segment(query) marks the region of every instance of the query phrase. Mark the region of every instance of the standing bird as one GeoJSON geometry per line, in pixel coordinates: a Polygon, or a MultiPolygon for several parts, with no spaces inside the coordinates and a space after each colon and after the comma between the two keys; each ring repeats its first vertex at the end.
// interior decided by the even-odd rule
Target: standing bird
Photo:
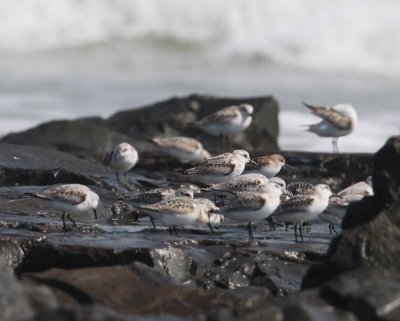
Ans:
{"type": "Polygon", "coordinates": [[[347,103],[345,104],[339,104],[333,107],[325,106],[313,106],[303,102],[303,104],[311,110],[313,114],[323,119],[318,124],[309,125],[307,131],[313,132],[322,137],[332,137],[333,153],[339,153],[338,142],[338,138],[350,134],[354,129],[358,122],[358,117],[356,111],[352,105],[347,103]]]}
{"type": "Polygon", "coordinates": [[[195,139],[187,137],[179,136],[174,137],[156,138],[149,140],[154,144],[159,147],[161,151],[169,156],[178,160],[179,162],[184,163],[192,162],[199,163],[211,158],[210,152],[206,151],[200,142],[195,139]]]}
{"type": "Polygon", "coordinates": [[[176,197],[178,198],[166,199],[154,204],[145,205],[138,207],[139,210],[168,227],[171,235],[173,230],[176,235],[176,227],[185,226],[191,226],[205,223],[213,234],[213,229],[210,220],[210,213],[211,207],[217,209],[216,205],[213,207],[194,199],[183,197],[176,197]]]}
{"type": "Polygon", "coordinates": [[[278,221],[285,222],[294,223],[295,236],[295,240],[297,243],[297,228],[299,229],[301,240],[303,243],[302,226],[303,222],[313,220],[327,208],[330,196],[332,193],[329,186],[325,184],[319,184],[314,187],[314,192],[306,195],[298,195],[291,198],[284,202],[278,207],[273,215],[278,221]]]}
{"type": "Polygon", "coordinates": [[[197,121],[194,126],[206,132],[211,135],[216,136],[220,136],[222,140],[226,137],[230,135],[239,133],[246,129],[250,125],[252,121],[252,117],[254,109],[252,105],[243,103],[237,106],[232,106],[226,107],[215,112],[197,121]]]}
{"type": "Polygon", "coordinates": [[[80,184],[63,184],[61,185],[53,185],[39,192],[29,193],[27,195],[44,200],[45,200],[49,207],[62,212],[63,229],[67,231],[65,220],[65,215],[72,222],[73,226],[79,229],[74,219],[69,214],[79,214],[93,211],[95,219],[97,219],[97,214],[96,210],[99,203],[99,196],[87,187],[80,184]]]}
{"type": "Polygon", "coordinates": [[[286,161],[284,156],[279,154],[272,154],[274,155],[269,155],[257,157],[252,159],[257,165],[250,165],[249,168],[254,168],[262,174],[266,176],[268,178],[270,178],[278,174],[282,167],[292,168],[290,166],[286,164],[286,161]]]}
{"type": "Polygon", "coordinates": [[[183,172],[186,174],[191,175],[198,181],[204,184],[210,184],[223,182],[233,178],[242,174],[246,163],[251,162],[250,157],[248,152],[243,150],[235,150],[231,153],[224,153],[209,159],[195,167],[188,169],[183,172]]]}
{"type": "Polygon", "coordinates": [[[282,189],[274,183],[264,185],[256,192],[238,192],[234,198],[230,199],[226,206],[220,208],[225,217],[231,220],[241,222],[248,222],[247,226],[249,235],[249,242],[254,241],[251,224],[259,222],[269,217],[276,209],[280,203],[280,196],[282,193],[282,189]]]}
{"type": "Polygon", "coordinates": [[[329,224],[329,230],[332,235],[332,230],[337,234],[335,227],[335,225],[341,225],[344,216],[350,203],[359,201],[365,197],[374,195],[372,187],[372,178],[370,175],[365,181],[361,181],[354,184],[346,188],[334,195],[330,196],[328,208],[324,212],[320,214],[320,217],[327,221],[329,224]]]}
{"type": "Polygon", "coordinates": [[[115,146],[112,151],[110,155],[110,163],[112,167],[116,170],[116,175],[118,183],[122,185],[122,181],[120,179],[120,174],[122,173],[126,183],[128,178],[126,176],[128,171],[135,166],[138,160],[138,152],[134,147],[127,143],[123,142],[115,146]]]}

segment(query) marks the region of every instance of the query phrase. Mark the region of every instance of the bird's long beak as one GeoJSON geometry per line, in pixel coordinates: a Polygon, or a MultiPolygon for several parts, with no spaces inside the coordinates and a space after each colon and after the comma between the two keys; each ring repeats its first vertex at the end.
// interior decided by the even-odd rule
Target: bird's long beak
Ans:
{"type": "Polygon", "coordinates": [[[293,167],[288,165],[288,164],[285,163],[284,167],[290,169],[290,170],[294,170],[294,168],[293,167]]]}
{"type": "Polygon", "coordinates": [[[96,209],[93,209],[95,219],[97,220],[97,213],[96,209]]]}
{"type": "Polygon", "coordinates": [[[250,163],[258,167],[260,167],[260,165],[256,162],[250,159],[249,163],[250,163]]]}

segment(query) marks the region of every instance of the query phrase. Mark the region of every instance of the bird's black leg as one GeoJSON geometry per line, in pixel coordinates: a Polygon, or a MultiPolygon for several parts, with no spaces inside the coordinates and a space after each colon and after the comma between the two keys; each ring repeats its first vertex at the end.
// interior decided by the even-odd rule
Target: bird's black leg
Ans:
{"type": "Polygon", "coordinates": [[[97,213],[96,209],[93,209],[95,219],[97,220],[97,213]]]}
{"type": "Polygon", "coordinates": [[[63,227],[64,231],[67,231],[66,222],[65,221],[65,217],[66,213],[64,211],[62,214],[63,227]]]}
{"type": "Polygon", "coordinates": [[[298,242],[297,239],[297,222],[294,226],[295,236],[295,242],[297,243],[298,242]]]}
{"type": "Polygon", "coordinates": [[[249,222],[248,225],[249,238],[249,242],[251,243],[255,240],[254,239],[252,231],[251,222],[249,222]]]}
{"type": "Polygon", "coordinates": [[[75,219],[72,218],[68,212],[67,217],[71,222],[72,222],[73,226],[74,227],[78,230],[80,231],[81,230],[76,223],[75,219]]]}
{"type": "Polygon", "coordinates": [[[170,235],[172,236],[172,227],[169,227],[168,230],[170,235]]]}
{"type": "Polygon", "coordinates": [[[116,175],[117,181],[119,185],[122,185],[122,183],[120,179],[120,176],[118,171],[116,171],[116,175]]]}
{"type": "Polygon", "coordinates": [[[301,243],[303,243],[303,237],[302,228],[300,224],[299,226],[299,234],[300,232],[301,243]]]}
{"type": "Polygon", "coordinates": [[[213,233],[214,235],[214,231],[212,226],[210,222],[208,222],[207,225],[209,227],[211,236],[213,233]]]}
{"type": "Polygon", "coordinates": [[[154,219],[150,216],[149,215],[150,219],[150,220],[155,231],[156,229],[157,231],[157,228],[155,224],[154,219]]]}
{"type": "Polygon", "coordinates": [[[331,222],[328,226],[330,234],[331,236],[332,234],[332,226],[331,222]]]}
{"type": "Polygon", "coordinates": [[[338,141],[338,137],[333,137],[332,141],[333,151],[335,154],[339,154],[338,141]]]}
{"type": "Polygon", "coordinates": [[[174,235],[175,233],[176,237],[178,235],[177,230],[175,225],[173,228],[174,235]]]}
{"type": "Polygon", "coordinates": [[[334,225],[333,223],[331,227],[332,229],[335,233],[335,234],[339,234],[338,233],[335,228],[334,225]]]}

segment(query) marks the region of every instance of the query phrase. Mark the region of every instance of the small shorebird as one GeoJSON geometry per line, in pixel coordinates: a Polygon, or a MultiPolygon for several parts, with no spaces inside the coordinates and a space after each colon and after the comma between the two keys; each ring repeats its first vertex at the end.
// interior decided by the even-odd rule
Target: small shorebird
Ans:
{"type": "Polygon", "coordinates": [[[154,144],[159,147],[162,152],[175,159],[182,163],[186,163],[191,162],[199,163],[211,158],[210,153],[204,149],[201,143],[195,139],[187,137],[178,136],[176,137],[155,138],[150,140],[154,144]]]}
{"type": "Polygon", "coordinates": [[[39,192],[29,193],[27,195],[44,200],[45,200],[48,206],[53,209],[62,212],[63,227],[65,231],[67,230],[65,220],[65,215],[72,222],[73,226],[79,230],[74,219],[69,215],[74,214],[79,214],[93,212],[96,220],[97,218],[97,214],[96,210],[99,203],[99,196],[87,187],[80,184],[62,184],[60,185],[53,185],[39,192]]]}
{"type": "Polygon", "coordinates": [[[272,154],[274,155],[269,155],[257,157],[252,159],[257,165],[250,165],[247,167],[257,169],[257,170],[268,178],[270,178],[278,174],[282,167],[292,168],[290,166],[286,164],[285,157],[279,154],[272,154]]]}
{"type": "Polygon", "coordinates": [[[154,219],[161,222],[165,226],[169,227],[170,234],[174,231],[176,235],[176,227],[185,226],[191,226],[201,224],[207,224],[212,234],[214,232],[210,223],[210,218],[209,213],[206,209],[207,207],[193,199],[182,197],[176,197],[178,198],[167,199],[154,204],[138,206],[139,210],[150,216],[154,219]]]}
{"type": "Polygon", "coordinates": [[[339,153],[338,144],[338,138],[350,134],[354,129],[358,122],[358,118],[355,108],[350,104],[339,104],[333,107],[325,106],[314,106],[304,103],[303,104],[311,110],[313,114],[323,119],[318,124],[309,125],[307,131],[313,132],[322,137],[332,137],[333,153],[339,153]]]}
{"type": "Polygon", "coordinates": [[[273,215],[273,217],[282,222],[294,223],[295,236],[295,240],[297,243],[297,228],[299,229],[301,240],[303,243],[302,226],[303,222],[312,220],[314,219],[327,208],[328,204],[329,198],[332,193],[328,185],[324,184],[319,184],[314,187],[314,193],[306,195],[298,195],[291,198],[284,202],[278,207],[273,215]]]}
{"type": "Polygon", "coordinates": [[[140,194],[134,198],[127,200],[136,203],[140,203],[151,204],[156,203],[162,200],[175,197],[186,197],[193,198],[195,194],[202,192],[197,186],[190,184],[185,184],[180,186],[179,185],[179,189],[175,189],[171,187],[162,187],[151,189],[140,194]]]}
{"type": "Polygon", "coordinates": [[[350,203],[356,202],[361,200],[366,196],[370,196],[374,195],[372,187],[372,179],[370,175],[366,180],[354,184],[344,189],[338,193],[330,197],[329,202],[328,208],[324,212],[320,214],[320,217],[327,221],[329,224],[329,230],[332,235],[332,230],[337,234],[335,227],[335,225],[340,226],[342,222],[344,216],[350,203]]]}
{"type": "Polygon", "coordinates": [[[224,153],[209,159],[195,167],[185,170],[184,173],[192,176],[198,181],[204,184],[210,184],[223,182],[233,178],[242,174],[246,163],[251,162],[250,157],[248,152],[243,150],[235,150],[231,153],[224,153]]]}
{"type": "Polygon", "coordinates": [[[299,181],[297,182],[292,182],[287,185],[287,190],[295,196],[296,195],[306,195],[314,192],[314,185],[310,183],[306,182],[299,181]]]}
{"type": "Polygon", "coordinates": [[[110,155],[110,163],[112,167],[116,170],[116,175],[118,183],[121,184],[120,176],[121,172],[124,176],[125,182],[127,182],[126,176],[128,171],[135,166],[138,160],[138,152],[134,147],[127,143],[120,143],[114,147],[110,155]]]}
{"type": "Polygon", "coordinates": [[[248,222],[247,226],[249,235],[249,242],[252,242],[254,239],[251,226],[252,223],[260,222],[270,216],[280,204],[280,196],[282,193],[282,189],[274,183],[270,183],[260,188],[258,192],[238,192],[235,197],[229,200],[226,206],[222,207],[221,210],[225,217],[231,220],[241,222],[248,222]]]}
{"type": "Polygon", "coordinates": [[[237,106],[232,106],[226,107],[215,112],[197,121],[194,125],[194,127],[197,127],[211,135],[215,136],[219,136],[223,139],[225,137],[239,133],[246,129],[250,125],[252,121],[252,117],[254,109],[252,105],[243,103],[237,106]]]}

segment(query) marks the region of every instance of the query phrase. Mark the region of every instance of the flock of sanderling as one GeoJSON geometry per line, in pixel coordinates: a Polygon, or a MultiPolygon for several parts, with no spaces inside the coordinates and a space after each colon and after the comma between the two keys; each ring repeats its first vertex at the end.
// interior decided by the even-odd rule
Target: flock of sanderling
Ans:
{"type": "MultiPolygon", "coordinates": [[[[231,153],[225,153],[212,157],[202,144],[193,138],[179,136],[158,138],[150,140],[163,154],[174,158],[182,163],[196,163],[194,167],[185,170],[184,174],[189,176],[191,182],[195,181],[203,184],[203,189],[191,184],[183,185],[179,188],[165,187],[153,189],[126,201],[133,205],[144,216],[149,216],[154,227],[160,223],[176,233],[176,228],[188,226],[207,225],[212,233],[214,228],[222,224],[226,218],[232,221],[247,223],[249,241],[253,242],[252,224],[267,220],[271,229],[275,229],[278,221],[287,225],[294,224],[295,240],[303,242],[303,224],[319,217],[329,222],[329,232],[335,231],[335,225],[340,225],[347,207],[351,203],[373,194],[370,177],[364,182],[357,183],[334,195],[327,184],[312,185],[306,182],[293,182],[287,185],[283,179],[276,177],[282,167],[287,166],[284,156],[278,154],[263,156],[252,159],[246,150],[235,150],[231,153]],[[246,165],[252,172],[243,175],[246,165]],[[195,197],[201,192],[205,198],[195,197]]],[[[76,226],[75,220],[69,215],[91,211],[96,218],[96,209],[99,203],[98,195],[85,186],[78,184],[66,184],[52,186],[40,192],[29,195],[49,201],[49,206],[61,212],[65,230],[65,215],[76,226]]],[[[333,151],[338,153],[337,138],[351,133],[357,123],[357,115],[355,109],[349,104],[342,104],[331,107],[318,107],[305,104],[315,115],[322,118],[321,122],[308,126],[307,130],[324,137],[333,137],[333,151]]],[[[224,108],[198,121],[193,125],[211,135],[228,138],[244,130],[251,124],[253,115],[253,106],[246,104],[224,108]]],[[[127,143],[122,143],[114,147],[110,155],[110,165],[115,169],[118,183],[122,185],[127,184],[127,172],[135,166],[139,158],[138,153],[134,147],[127,143]]]]}

